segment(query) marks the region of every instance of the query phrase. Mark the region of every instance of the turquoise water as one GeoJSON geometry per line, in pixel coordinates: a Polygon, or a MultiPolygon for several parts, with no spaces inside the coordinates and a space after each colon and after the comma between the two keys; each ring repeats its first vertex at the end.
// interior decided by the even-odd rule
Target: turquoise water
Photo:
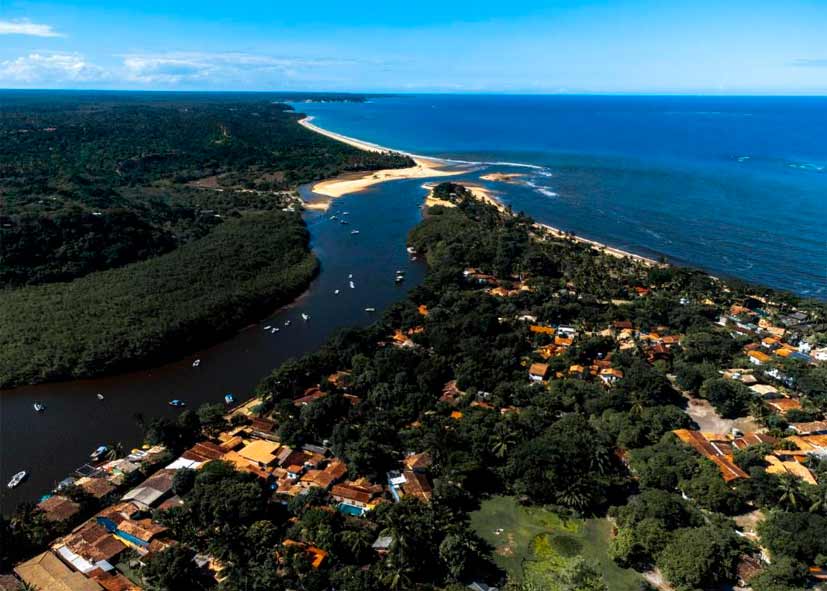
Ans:
{"type": "Polygon", "coordinates": [[[540,221],[619,247],[705,269],[713,274],[739,278],[824,299],[827,294],[827,98],[810,97],[457,96],[409,95],[374,99],[366,103],[296,104],[295,109],[314,116],[317,124],[337,132],[414,153],[479,162],[523,164],[532,168],[495,165],[484,169],[525,173],[518,184],[490,183],[504,201],[540,221]]]}

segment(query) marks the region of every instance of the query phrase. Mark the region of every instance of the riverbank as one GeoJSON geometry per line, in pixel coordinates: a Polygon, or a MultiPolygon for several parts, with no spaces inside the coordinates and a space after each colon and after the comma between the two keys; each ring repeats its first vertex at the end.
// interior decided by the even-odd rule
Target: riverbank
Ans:
{"type": "MultiPolygon", "coordinates": [[[[424,157],[404,152],[400,152],[413,160],[417,164],[407,168],[347,173],[334,178],[315,183],[312,187],[312,192],[331,199],[305,202],[305,207],[316,210],[326,210],[329,206],[330,200],[350,194],[359,192],[380,183],[397,180],[454,176],[469,172],[473,167],[452,168],[448,162],[440,159],[424,157]]],[[[395,150],[326,130],[312,123],[312,117],[307,117],[299,121],[300,125],[312,131],[364,151],[375,152],[391,152],[395,150]]]]}

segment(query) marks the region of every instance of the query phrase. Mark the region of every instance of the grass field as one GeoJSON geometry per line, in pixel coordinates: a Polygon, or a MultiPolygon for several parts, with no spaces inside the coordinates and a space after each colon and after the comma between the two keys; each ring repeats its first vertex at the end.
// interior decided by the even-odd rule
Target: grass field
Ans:
{"type": "Polygon", "coordinates": [[[610,558],[607,553],[611,525],[604,519],[566,519],[551,511],[537,507],[526,507],[519,505],[513,497],[498,496],[485,500],[478,511],[471,514],[471,525],[479,535],[494,547],[494,561],[515,580],[529,580],[542,584],[544,588],[555,589],[554,574],[576,556],[582,556],[597,565],[611,591],[640,591],[643,579],[633,571],[619,568],[610,558]]]}

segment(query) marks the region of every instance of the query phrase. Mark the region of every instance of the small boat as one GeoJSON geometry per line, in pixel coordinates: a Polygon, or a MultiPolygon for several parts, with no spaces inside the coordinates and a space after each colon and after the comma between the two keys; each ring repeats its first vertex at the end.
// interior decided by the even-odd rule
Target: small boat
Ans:
{"type": "Polygon", "coordinates": [[[90,458],[94,461],[98,461],[109,451],[109,447],[106,445],[101,445],[94,450],[90,455],[90,458]]]}
{"type": "Polygon", "coordinates": [[[24,470],[15,474],[12,478],[7,484],[7,487],[11,489],[16,487],[24,481],[27,476],[27,472],[24,470]]]}
{"type": "Polygon", "coordinates": [[[187,405],[181,400],[177,399],[174,399],[168,402],[169,405],[175,407],[183,407],[187,405]]]}
{"type": "Polygon", "coordinates": [[[407,249],[406,249],[409,254],[416,254],[416,250],[412,247],[407,247],[407,249]]]}
{"type": "Polygon", "coordinates": [[[201,361],[200,359],[196,359],[192,364],[192,367],[199,367],[201,361]]]}
{"type": "Polygon", "coordinates": [[[358,230],[352,230],[351,233],[351,235],[357,235],[361,232],[358,230]]]}
{"type": "Polygon", "coordinates": [[[352,279],[353,278],[353,274],[348,274],[348,279],[352,279]]]}
{"type": "Polygon", "coordinates": [[[36,412],[41,413],[45,411],[45,405],[39,402],[35,402],[33,405],[33,408],[36,412]]]}
{"type": "Polygon", "coordinates": [[[355,285],[353,281],[350,281],[349,284],[349,286],[351,289],[355,289],[355,285]]]}
{"type": "Polygon", "coordinates": [[[340,224],[344,225],[348,225],[349,223],[349,222],[345,220],[341,220],[340,223],[340,224]]]}
{"type": "Polygon", "coordinates": [[[276,327],[271,330],[271,334],[274,334],[280,331],[281,330],[277,327],[276,327]]]}
{"type": "Polygon", "coordinates": [[[100,393],[96,394],[97,399],[102,401],[103,399],[104,401],[104,395],[100,393]]]}
{"type": "Polygon", "coordinates": [[[309,315],[305,313],[301,313],[301,316],[304,321],[308,321],[310,318],[310,316],[309,315]]]}
{"type": "Polygon", "coordinates": [[[335,289],[334,291],[334,295],[339,295],[340,291],[339,289],[335,289]]]}
{"type": "Polygon", "coordinates": [[[366,307],[365,310],[367,312],[372,313],[376,311],[377,310],[373,307],[366,307]]]}
{"type": "Polygon", "coordinates": [[[291,322],[290,320],[286,320],[284,324],[285,327],[290,326],[291,322]]]}
{"type": "Polygon", "coordinates": [[[266,325],[268,326],[265,326],[263,330],[269,330],[271,329],[271,325],[266,325]]]}
{"type": "Polygon", "coordinates": [[[396,275],[404,275],[405,273],[405,271],[398,269],[396,271],[396,275]]]}
{"type": "Polygon", "coordinates": [[[349,211],[345,211],[341,213],[343,214],[341,215],[345,216],[350,214],[350,212],[349,211]]]}
{"type": "Polygon", "coordinates": [[[395,278],[395,282],[398,283],[402,283],[400,282],[404,281],[404,276],[400,275],[397,275],[395,278]]]}
{"type": "Polygon", "coordinates": [[[332,215],[331,217],[330,215],[330,220],[336,220],[337,218],[337,216],[336,215],[332,215]]]}
{"type": "Polygon", "coordinates": [[[229,405],[235,403],[236,399],[232,393],[229,393],[225,394],[224,399],[225,403],[229,405]]]}

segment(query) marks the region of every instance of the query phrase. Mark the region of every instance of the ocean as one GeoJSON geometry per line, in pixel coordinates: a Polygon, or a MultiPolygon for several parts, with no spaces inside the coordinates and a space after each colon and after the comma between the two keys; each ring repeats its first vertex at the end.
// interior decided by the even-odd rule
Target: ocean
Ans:
{"type": "Polygon", "coordinates": [[[371,99],[365,103],[300,103],[293,107],[314,117],[314,123],[333,131],[411,153],[475,162],[498,163],[484,171],[522,172],[517,183],[488,183],[504,202],[544,223],[629,251],[703,269],[715,275],[734,277],[820,299],[827,297],[827,97],[585,96],[441,95],[403,95],[371,99]]]}

